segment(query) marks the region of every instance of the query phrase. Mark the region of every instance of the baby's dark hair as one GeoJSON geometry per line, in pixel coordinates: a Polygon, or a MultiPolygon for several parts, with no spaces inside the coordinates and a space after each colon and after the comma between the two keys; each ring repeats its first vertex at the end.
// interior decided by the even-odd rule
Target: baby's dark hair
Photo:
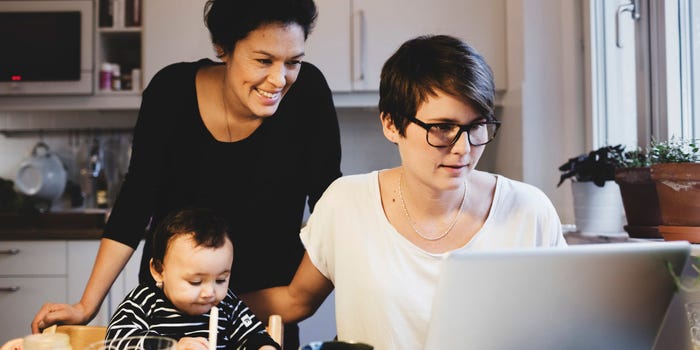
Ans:
{"type": "Polygon", "coordinates": [[[198,209],[185,209],[176,211],[166,216],[154,232],[152,250],[152,256],[154,267],[160,271],[162,269],[162,265],[165,254],[172,240],[176,237],[182,235],[191,235],[197,246],[202,246],[212,248],[218,248],[224,245],[228,237],[230,230],[227,221],[210,209],[196,208],[198,209]]]}

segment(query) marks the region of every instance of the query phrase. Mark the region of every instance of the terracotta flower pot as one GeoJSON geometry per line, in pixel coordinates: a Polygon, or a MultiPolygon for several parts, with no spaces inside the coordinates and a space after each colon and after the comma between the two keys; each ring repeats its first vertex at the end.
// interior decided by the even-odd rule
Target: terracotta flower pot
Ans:
{"type": "Polygon", "coordinates": [[[700,226],[700,163],[664,163],[652,165],[650,175],[655,182],[659,200],[663,225],[680,226],[700,226]]]}
{"type": "Polygon", "coordinates": [[[651,166],[651,176],[656,185],[662,217],[662,223],[659,227],[659,231],[663,236],[665,240],[686,240],[692,243],[700,243],[700,163],[662,163],[651,166]]]}
{"type": "Polygon", "coordinates": [[[624,228],[628,233],[630,237],[637,238],[663,238],[658,230],[658,226],[662,223],[660,210],[655,182],[651,178],[651,172],[649,167],[635,167],[631,168],[618,168],[615,172],[615,182],[619,185],[628,225],[627,223],[624,228]]]}

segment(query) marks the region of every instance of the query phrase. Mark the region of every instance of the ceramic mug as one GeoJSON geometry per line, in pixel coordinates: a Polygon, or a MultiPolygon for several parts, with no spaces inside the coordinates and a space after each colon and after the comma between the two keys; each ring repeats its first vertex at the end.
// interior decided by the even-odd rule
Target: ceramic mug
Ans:
{"type": "Polygon", "coordinates": [[[31,156],[21,162],[16,175],[15,185],[20,192],[26,195],[44,200],[53,201],[57,199],[63,194],[67,181],[67,173],[62,162],[59,157],[50,152],[49,148],[43,141],[34,146],[31,156]]]}

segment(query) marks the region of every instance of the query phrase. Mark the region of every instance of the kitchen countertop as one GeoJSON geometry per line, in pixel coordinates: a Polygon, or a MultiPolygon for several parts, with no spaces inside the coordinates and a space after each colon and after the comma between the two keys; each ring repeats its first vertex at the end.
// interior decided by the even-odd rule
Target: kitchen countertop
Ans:
{"type": "Polygon", "coordinates": [[[102,235],[106,214],[105,210],[94,210],[90,211],[56,212],[41,214],[34,214],[24,215],[10,212],[0,213],[0,241],[5,240],[73,240],[100,239],[102,235]]]}
{"type": "Polygon", "coordinates": [[[651,241],[651,239],[637,239],[631,238],[625,234],[613,235],[600,235],[582,234],[579,232],[565,232],[564,235],[565,239],[569,245],[580,244],[614,243],[629,242],[634,242],[651,241]]]}
{"type": "Polygon", "coordinates": [[[0,229],[0,241],[17,240],[81,240],[100,239],[102,235],[102,229],[0,229]]]}

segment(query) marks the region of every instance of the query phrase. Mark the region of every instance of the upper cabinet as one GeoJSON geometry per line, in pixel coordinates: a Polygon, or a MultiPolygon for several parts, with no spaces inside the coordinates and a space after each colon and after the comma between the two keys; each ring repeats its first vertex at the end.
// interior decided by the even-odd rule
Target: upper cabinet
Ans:
{"type": "MultiPolygon", "coordinates": [[[[494,72],[496,89],[503,91],[507,85],[506,75],[505,0],[315,0],[319,11],[317,23],[306,44],[306,60],[318,66],[324,73],[334,94],[335,106],[376,106],[381,68],[386,60],[406,40],[423,34],[451,34],[467,41],[484,55],[494,72]]],[[[96,33],[94,94],[79,96],[46,96],[0,97],[0,110],[81,109],[138,109],[140,102],[140,92],[160,69],[172,63],[183,61],[193,61],[205,57],[217,60],[203,17],[204,0],[94,0],[96,8],[94,26],[96,33]],[[119,67],[120,85],[108,87],[100,77],[104,63],[117,63],[119,67]],[[117,22],[105,23],[99,17],[108,4],[121,4],[122,13],[117,22]],[[142,9],[135,20],[131,11],[138,6],[142,9]]]]}
{"type": "Polygon", "coordinates": [[[96,5],[97,11],[96,19],[97,23],[97,42],[95,56],[95,90],[98,95],[102,94],[109,95],[116,94],[139,95],[141,90],[142,82],[141,70],[142,66],[141,38],[142,26],[142,11],[141,0],[99,0],[96,5]]]}
{"type": "Polygon", "coordinates": [[[333,92],[377,91],[379,87],[380,73],[384,63],[404,41],[420,35],[431,34],[448,34],[461,38],[477,49],[485,58],[494,72],[496,89],[505,90],[507,83],[506,71],[505,0],[436,0],[428,1],[384,0],[315,0],[319,10],[319,17],[315,28],[308,40],[305,60],[315,64],[323,71],[333,92]]]}
{"type": "Polygon", "coordinates": [[[194,61],[206,57],[217,61],[208,31],[203,20],[203,11],[206,0],[143,0],[144,12],[143,47],[144,84],[147,84],[160,69],[172,63],[183,61],[194,61]]]}

